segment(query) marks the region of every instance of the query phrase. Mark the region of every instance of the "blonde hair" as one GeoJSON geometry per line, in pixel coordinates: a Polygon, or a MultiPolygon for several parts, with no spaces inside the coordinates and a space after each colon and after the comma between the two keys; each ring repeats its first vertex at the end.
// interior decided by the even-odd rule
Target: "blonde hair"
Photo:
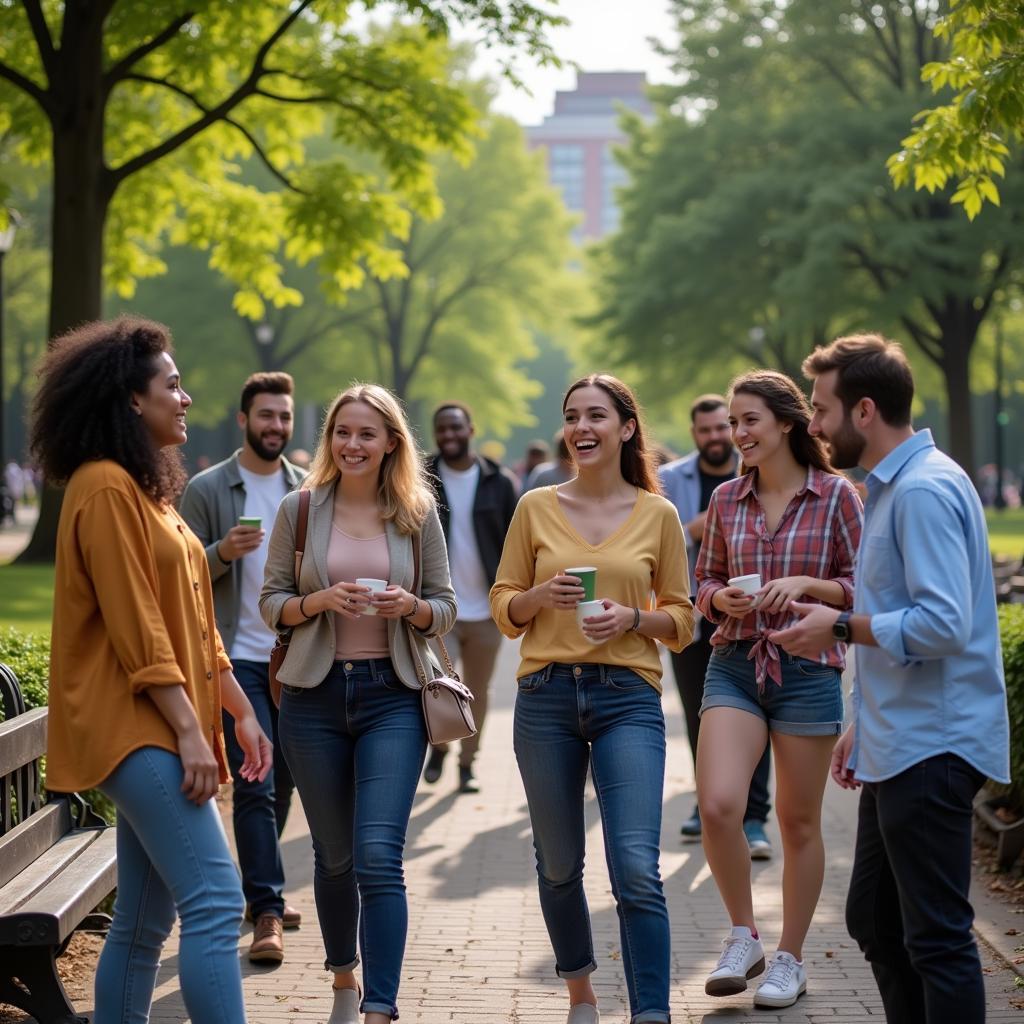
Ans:
{"type": "Polygon", "coordinates": [[[411,534],[418,530],[434,504],[433,493],[428,482],[425,466],[400,402],[390,391],[380,385],[356,383],[342,391],[330,405],[305,484],[309,488],[334,483],[342,474],[332,455],[331,444],[337,415],[344,405],[355,402],[365,403],[382,416],[389,438],[397,442],[395,448],[384,456],[380,469],[378,492],[378,504],[384,520],[393,522],[402,534],[411,534]]]}

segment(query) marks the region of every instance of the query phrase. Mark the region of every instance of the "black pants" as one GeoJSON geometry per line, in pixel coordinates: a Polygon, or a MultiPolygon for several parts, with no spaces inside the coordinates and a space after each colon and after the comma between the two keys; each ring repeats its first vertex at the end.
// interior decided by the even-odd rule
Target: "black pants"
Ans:
{"type": "MultiPolygon", "coordinates": [[[[705,676],[712,652],[710,639],[715,627],[706,621],[700,621],[699,626],[701,633],[694,642],[679,653],[672,652],[671,656],[676,683],[683,707],[689,742],[696,769],[696,755],[699,730],[699,712],[703,697],[705,676]]],[[[771,807],[769,797],[770,744],[766,744],[764,752],[755,770],[748,793],[748,799],[744,820],[766,821],[771,807]]]]}
{"type": "Polygon", "coordinates": [[[926,759],[883,783],[864,783],[860,801],[856,850],[846,909],[847,928],[871,965],[890,1024],[981,1024],[985,1018],[985,995],[979,957],[972,932],[973,910],[968,899],[972,848],[972,801],[984,777],[959,756],[948,753],[926,759]]]}

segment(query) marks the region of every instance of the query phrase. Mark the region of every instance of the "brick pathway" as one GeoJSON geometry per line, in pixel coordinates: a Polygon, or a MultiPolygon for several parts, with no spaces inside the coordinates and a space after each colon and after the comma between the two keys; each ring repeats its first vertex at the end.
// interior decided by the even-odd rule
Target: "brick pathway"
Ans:
{"type": "MultiPolygon", "coordinates": [[[[562,983],[553,976],[552,959],[538,906],[528,815],[510,743],[516,646],[507,643],[500,662],[479,766],[483,792],[478,796],[456,796],[453,759],[437,787],[420,786],[410,827],[407,861],[411,921],[400,1000],[402,1024],[560,1024],[566,1018],[562,983]]],[[[672,686],[665,700],[670,735],[662,864],[672,926],[672,1009],[674,1023],[738,1021],[847,1024],[885,1020],[871,973],[843,928],[843,905],[851,862],[855,799],[829,783],[825,815],[828,866],[823,895],[806,948],[810,993],[789,1010],[752,1011],[751,994],[713,1000],[703,993],[703,979],[715,961],[726,921],[700,846],[679,844],[678,825],[691,812],[693,785],[679,704],[672,686]]],[[[309,840],[298,807],[287,829],[284,845],[290,900],[305,913],[301,931],[287,933],[287,959],[279,968],[258,970],[242,959],[249,1022],[326,1022],[331,994],[313,904],[309,840]]],[[[604,864],[598,811],[592,793],[587,803],[589,865],[587,880],[599,966],[594,978],[605,1022],[627,1021],[616,917],[604,864]]],[[[1024,1013],[1010,1004],[1023,993],[1014,987],[1015,976],[985,951],[990,1024],[1024,1021],[1024,1013]]],[[[754,865],[758,918],[768,943],[777,938],[781,923],[780,861],[754,865]]],[[[176,982],[176,947],[172,941],[165,953],[152,1019],[157,1024],[186,1019],[176,982]]],[[[771,823],[768,829],[778,847],[778,832],[771,823]]],[[[249,941],[247,927],[240,949],[244,953],[249,941]]]]}

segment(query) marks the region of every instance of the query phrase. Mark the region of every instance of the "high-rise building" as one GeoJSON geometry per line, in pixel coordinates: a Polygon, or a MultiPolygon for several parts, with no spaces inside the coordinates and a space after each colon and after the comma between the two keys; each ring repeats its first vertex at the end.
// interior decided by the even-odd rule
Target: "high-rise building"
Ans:
{"type": "Polygon", "coordinates": [[[567,208],[582,217],[575,234],[578,241],[599,239],[617,228],[619,216],[615,190],[626,181],[626,173],[614,158],[614,148],[626,140],[619,122],[623,108],[651,117],[653,112],[646,94],[646,75],[642,72],[579,72],[576,90],[556,92],[554,112],[545,118],[542,124],[524,129],[531,149],[546,149],[550,181],[560,189],[567,208]]]}

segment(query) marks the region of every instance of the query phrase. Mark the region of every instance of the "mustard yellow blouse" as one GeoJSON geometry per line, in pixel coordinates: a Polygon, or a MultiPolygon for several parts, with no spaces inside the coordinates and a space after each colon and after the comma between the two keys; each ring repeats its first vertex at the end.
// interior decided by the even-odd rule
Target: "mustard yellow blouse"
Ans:
{"type": "Polygon", "coordinates": [[[664,644],[675,652],[691,643],[694,626],[685,543],[677,511],[665,498],[640,490],[630,517],[600,545],[589,545],[570,525],[553,486],[528,491],[520,500],[507,534],[490,601],[492,615],[502,634],[513,639],[522,635],[520,677],[552,663],[601,663],[632,668],[661,693],[661,662],[656,641],[632,631],[608,643],[593,647],[581,634],[573,612],[544,608],[524,627],[513,622],[508,611],[512,598],[570,567],[584,565],[597,567],[597,598],[613,600],[627,606],[666,611],[675,623],[675,636],[664,644]]]}
{"type": "Polygon", "coordinates": [[[231,666],[216,629],[211,583],[204,548],[172,506],[155,504],[118,463],[106,460],[83,464],[72,476],[65,491],[57,538],[48,720],[47,787],[59,793],[90,788],[102,782],[128,754],[147,745],[177,752],[176,735],[145,692],[152,686],[183,685],[221,767],[222,782],[228,779],[223,743],[219,672],[231,666]]]}

